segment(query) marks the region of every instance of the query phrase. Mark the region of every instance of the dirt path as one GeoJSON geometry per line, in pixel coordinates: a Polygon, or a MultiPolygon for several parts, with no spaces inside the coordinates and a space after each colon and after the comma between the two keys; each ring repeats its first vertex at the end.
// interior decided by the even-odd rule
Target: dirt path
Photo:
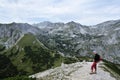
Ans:
{"type": "Polygon", "coordinates": [[[90,67],[92,63],[93,62],[76,62],[78,63],[68,64],[70,65],[62,64],[61,67],[56,67],[58,68],[48,70],[43,72],[32,75],[29,77],[36,77],[37,79],[38,80],[116,80],[115,78],[111,76],[109,72],[103,71],[105,70],[101,67],[99,66],[105,66],[101,63],[98,64],[98,69],[97,74],[91,74],[93,75],[88,74],[90,73],[90,67]]]}

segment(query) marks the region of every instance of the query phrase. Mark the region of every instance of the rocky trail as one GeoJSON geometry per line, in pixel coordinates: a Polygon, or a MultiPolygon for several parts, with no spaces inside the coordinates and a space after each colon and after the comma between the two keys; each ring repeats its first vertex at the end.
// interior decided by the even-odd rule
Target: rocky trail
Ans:
{"type": "Polygon", "coordinates": [[[38,73],[30,76],[28,77],[36,77],[37,79],[38,80],[116,80],[115,78],[110,75],[110,73],[105,70],[104,70],[103,66],[104,68],[103,62],[102,62],[98,64],[97,74],[89,74],[90,72],[90,67],[92,64],[92,62],[76,62],[78,63],[68,64],[61,64],[61,66],[54,69],[50,69],[43,72],[38,73]]]}

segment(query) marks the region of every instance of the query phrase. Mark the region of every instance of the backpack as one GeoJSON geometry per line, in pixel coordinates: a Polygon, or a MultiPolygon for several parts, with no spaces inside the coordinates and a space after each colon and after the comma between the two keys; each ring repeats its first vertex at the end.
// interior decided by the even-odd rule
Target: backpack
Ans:
{"type": "Polygon", "coordinates": [[[94,60],[95,62],[99,62],[100,60],[100,55],[99,54],[95,54],[94,60]]]}

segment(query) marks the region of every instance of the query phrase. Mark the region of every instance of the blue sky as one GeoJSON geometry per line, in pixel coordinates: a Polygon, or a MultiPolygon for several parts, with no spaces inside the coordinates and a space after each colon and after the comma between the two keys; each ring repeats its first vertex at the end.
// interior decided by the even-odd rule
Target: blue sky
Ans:
{"type": "Polygon", "coordinates": [[[44,21],[59,22],[65,22],[73,21],[78,22],[84,25],[93,25],[109,20],[115,20],[120,19],[120,0],[0,0],[0,23],[8,23],[15,22],[22,23],[20,22],[27,23],[36,23],[44,21]]]}

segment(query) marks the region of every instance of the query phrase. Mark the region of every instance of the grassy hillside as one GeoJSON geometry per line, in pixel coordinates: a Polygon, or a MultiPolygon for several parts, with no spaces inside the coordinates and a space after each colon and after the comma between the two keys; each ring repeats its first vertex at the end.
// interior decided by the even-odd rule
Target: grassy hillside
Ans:
{"type": "Polygon", "coordinates": [[[40,42],[39,42],[35,36],[31,34],[26,34],[15,44],[17,45],[15,45],[11,48],[3,53],[4,54],[8,57],[9,57],[12,62],[12,64],[16,66],[18,71],[20,72],[17,74],[22,75],[27,75],[35,73],[48,69],[52,67],[58,66],[60,65],[62,60],[59,58],[62,58],[62,56],[61,56],[54,51],[52,51],[48,49],[40,42]]]}
{"type": "Polygon", "coordinates": [[[1,44],[0,45],[0,52],[4,50],[5,50],[5,46],[1,44]]]}
{"type": "Polygon", "coordinates": [[[16,76],[14,75],[18,74],[18,72],[16,68],[11,62],[9,58],[4,55],[0,54],[0,79],[3,78],[11,76],[16,76]]]}
{"type": "Polygon", "coordinates": [[[112,76],[116,77],[117,80],[119,80],[120,78],[120,64],[115,64],[105,60],[103,60],[104,62],[105,67],[106,65],[105,70],[106,70],[112,74],[112,76]]]}

